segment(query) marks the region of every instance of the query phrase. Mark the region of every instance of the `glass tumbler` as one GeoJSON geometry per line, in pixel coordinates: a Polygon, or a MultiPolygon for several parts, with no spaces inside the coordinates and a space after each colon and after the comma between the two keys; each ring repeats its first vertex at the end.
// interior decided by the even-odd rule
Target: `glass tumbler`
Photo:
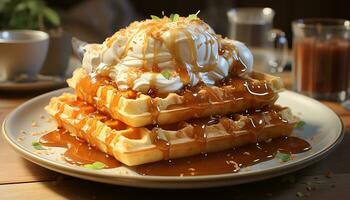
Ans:
{"type": "Polygon", "coordinates": [[[284,71],[283,70],[287,62],[288,50],[287,40],[283,31],[273,28],[273,19],[275,15],[274,9],[269,8],[248,7],[244,8],[235,8],[228,11],[227,13],[229,21],[229,37],[242,42],[246,44],[251,51],[254,57],[254,69],[265,72],[271,73],[284,71]]]}
{"type": "Polygon", "coordinates": [[[350,21],[341,19],[300,19],[292,22],[293,38],[293,52],[294,56],[293,65],[293,78],[294,82],[293,89],[306,95],[319,99],[342,102],[348,98],[349,91],[350,55],[350,21]]]}

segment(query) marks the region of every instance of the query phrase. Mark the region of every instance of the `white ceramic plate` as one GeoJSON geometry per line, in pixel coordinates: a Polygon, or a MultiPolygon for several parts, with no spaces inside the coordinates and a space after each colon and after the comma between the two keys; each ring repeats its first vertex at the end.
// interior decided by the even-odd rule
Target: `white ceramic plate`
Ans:
{"type": "Polygon", "coordinates": [[[44,110],[44,106],[48,104],[49,99],[54,96],[58,96],[63,92],[71,91],[68,89],[61,89],[37,97],[27,102],[20,106],[11,113],[3,123],[3,132],[8,143],[24,157],[29,160],[43,167],[65,174],[81,178],[100,182],[130,186],[156,188],[191,188],[212,187],[245,183],[273,177],[291,172],[307,166],[319,160],[324,157],[341,142],[343,135],[343,127],[340,119],[333,111],[317,101],[290,91],[286,91],[281,93],[278,103],[285,106],[289,106],[295,114],[301,118],[306,124],[303,129],[295,130],[295,135],[308,141],[312,145],[312,150],[300,154],[296,154],[295,159],[284,163],[281,163],[276,159],[254,165],[247,169],[244,168],[238,173],[188,177],[154,176],[141,176],[134,172],[133,168],[124,166],[112,169],[93,170],[65,163],[61,158],[60,154],[66,150],[62,148],[50,148],[47,155],[43,154],[38,154],[31,144],[34,141],[38,141],[40,135],[31,136],[30,132],[38,133],[52,130],[56,128],[54,121],[47,122],[48,115],[44,110]],[[37,123],[38,127],[32,127],[32,121],[37,123]],[[21,133],[21,130],[25,130],[26,134],[21,133]]]}

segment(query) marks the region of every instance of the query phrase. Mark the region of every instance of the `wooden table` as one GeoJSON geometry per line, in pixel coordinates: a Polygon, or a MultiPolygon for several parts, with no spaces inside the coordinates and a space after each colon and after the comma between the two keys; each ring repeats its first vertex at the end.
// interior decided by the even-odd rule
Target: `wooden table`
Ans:
{"type": "MultiPolygon", "coordinates": [[[[236,186],[197,190],[166,190],[144,189],[117,186],[98,183],[79,179],[63,175],[46,169],[25,160],[18,154],[0,137],[0,200],[11,199],[111,199],[129,199],[133,198],[160,199],[172,198],[177,199],[189,196],[211,199],[286,199],[350,199],[350,112],[337,103],[323,102],[340,116],[344,123],[346,130],[346,135],[341,145],[325,159],[311,166],[291,174],[263,181],[236,186]]],[[[0,120],[1,124],[6,115],[20,104],[34,96],[29,94],[18,97],[19,93],[11,94],[0,91],[0,120]]]]}

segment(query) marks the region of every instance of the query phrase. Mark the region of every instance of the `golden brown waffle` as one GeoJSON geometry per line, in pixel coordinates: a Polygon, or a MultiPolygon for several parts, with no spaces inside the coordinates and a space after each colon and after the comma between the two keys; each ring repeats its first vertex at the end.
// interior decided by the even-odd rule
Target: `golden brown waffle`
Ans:
{"type": "Polygon", "coordinates": [[[229,80],[218,86],[206,86],[198,87],[195,92],[194,89],[181,91],[183,93],[170,93],[165,96],[152,97],[152,95],[147,95],[130,90],[126,91],[120,91],[106,78],[96,77],[92,78],[88,76],[84,69],[80,68],[74,72],[73,77],[67,81],[70,87],[74,88],[78,97],[91,104],[95,105],[97,109],[105,113],[109,114],[112,118],[120,120],[126,124],[135,127],[140,127],[152,124],[169,124],[185,120],[215,115],[224,115],[228,113],[238,113],[248,109],[256,109],[267,105],[271,105],[278,99],[278,94],[283,88],[283,83],[280,78],[273,76],[257,72],[253,72],[246,78],[237,78],[229,80]]]}
{"type": "Polygon", "coordinates": [[[230,148],[241,146],[248,143],[252,143],[291,134],[296,120],[288,108],[282,108],[277,106],[273,106],[257,113],[242,115],[237,114],[218,118],[205,118],[169,125],[157,127],[153,126],[148,127],[136,128],[131,127],[117,120],[111,119],[97,111],[94,107],[80,100],[73,94],[64,94],[59,97],[52,98],[49,104],[45,109],[57,120],[59,127],[63,127],[72,134],[84,139],[92,146],[104,152],[114,156],[118,160],[125,164],[130,166],[159,161],[165,159],[171,159],[194,155],[203,152],[211,152],[224,150],[230,148]]]}

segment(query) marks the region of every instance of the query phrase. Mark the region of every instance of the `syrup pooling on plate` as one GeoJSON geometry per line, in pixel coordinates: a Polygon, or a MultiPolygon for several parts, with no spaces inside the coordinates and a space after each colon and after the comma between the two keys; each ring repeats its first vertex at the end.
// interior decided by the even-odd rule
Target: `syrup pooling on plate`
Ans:
{"type": "Polygon", "coordinates": [[[103,163],[106,165],[105,168],[113,168],[117,167],[122,164],[114,158],[92,147],[87,143],[83,140],[69,134],[69,132],[63,129],[59,129],[48,133],[41,137],[40,142],[43,146],[59,147],[63,147],[68,148],[63,155],[63,157],[68,163],[79,165],[90,164],[98,161],[103,163]]]}
{"type": "Polygon", "coordinates": [[[136,167],[137,172],[142,175],[169,176],[187,176],[210,175],[229,173],[237,173],[241,168],[250,166],[265,161],[273,159],[278,151],[285,153],[298,154],[310,150],[311,148],[310,144],[304,140],[296,137],[284,137],[275,139],[269,142],[262,142],[254,144],[250,144],[242,147],[225,151],[214,153],[203,154],[195,156],[176,159],[141,165],[136,167]]]}

